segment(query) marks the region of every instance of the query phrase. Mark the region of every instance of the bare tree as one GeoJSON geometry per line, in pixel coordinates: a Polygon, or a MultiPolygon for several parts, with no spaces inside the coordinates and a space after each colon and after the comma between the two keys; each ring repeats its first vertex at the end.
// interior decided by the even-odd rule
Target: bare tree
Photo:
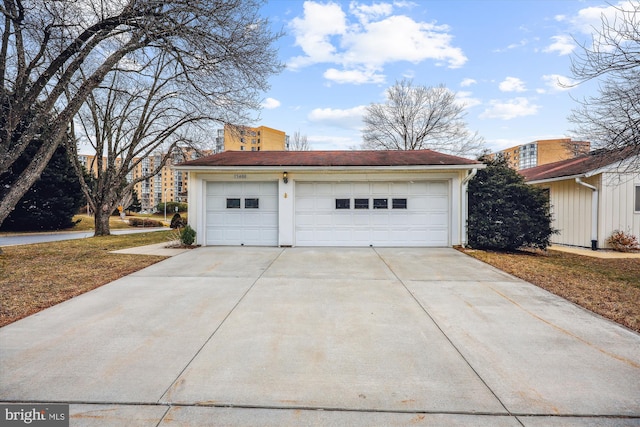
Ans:
{"type": "Polygon", "coordinates": [[[289,143],[289,151],[311,151],[311,146],[308,140],[306,135],[302,135],[299,131],[295,131],[292,139],[289,143]]]}
{"type": "Polygon", "coordinates": [[[464,105],[456,103],[455,94],[442,85],[435,87],[415,86],[407,79],[397,82],[387,90],[387,101],[382,104],[373,103],[367,107],[364,117],[363,148],[372,149],[406,150],[429,149],[456,155],[476,155],[482,151],[484,140],[476,134],[471,134],[464,120],[464,105]]]}
{"type": "Polygon", "coordinates": [[[238,109],[259,108],[261,92],[268,88],[267,77],[282,69],[271,43],[281,35],[271,33],[267,22],[257,14],[262,0],[112,0],[107,2],[99,0],[57,1],[41,0],[3,0],[0,11],[4,24],[0,49],[0,78],[3,83],[0,95],[0,175],[8,174],[11,166],[32,141],[41,140],[40,148],[27,168],[7,187],[0,188],[0,224],[4,220],[15,204],[39,176],[63,138],[72,119],[90,94],[114,68],[136,73],[135,64],[146,58],[153,58],[163,52],[173,57],[184,86],[208,97],[220,108],[238,109]],[[237,98],[243,102],[232,102],[237,98]]]}
{"type": "Polygon", "coordinates": [[[180,73],[176,73],[176,62],[167,55],[161,55],[133,76],[123,72],[112,72],[107,80],[108,84],[93,91],[79,112],[75,121],[77,125],[76,137],[87,142],[97,154],[94,159],[95,163],[88,169],[97,175],[90,183],[85,180],[82,166],[79,161],[76,143],[70,149],[70,155],[89,205],[95,214],[95,235],[110,235],[109,218],[116,207],[132,194],[135,185],[156,175],[173,155],[178,146],[198,148],[200,143],[193,137],[200,134],[195,127],[204,126],[218,118],[206,115],[216,109],[206,107],[207,100],[194,93],[179,92],[180,73]],[[159,160],[147,169],[138,167],[145,157],[159,160]],[[135,169],[142,172],[134,177],[135,169]]]}
{"type": "Polygon", "coordinates": [[[614,17],[610,19],[603,15],[601,19],[601,25],[589,43],[582,44],[572,60],[571,70],[574,77],[580,83],[595,79],[602,79],[597,95],[578,100],[579,106],[572,111],[569,120],[576,125],[572,132],[578,136],[591,141],[595,147],[607,149],[616,152],[625,149],[628,155],[640,154],[640,1],[630,1],[615,7],[616,12],[614,17]]]}

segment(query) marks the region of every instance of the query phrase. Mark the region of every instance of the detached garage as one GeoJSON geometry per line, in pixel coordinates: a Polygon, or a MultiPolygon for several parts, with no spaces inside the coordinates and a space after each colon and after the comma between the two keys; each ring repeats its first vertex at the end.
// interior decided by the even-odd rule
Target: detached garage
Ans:
{"type": "Polygon", "coordinates": [[[441,247],[464,244],[466,235],[466,184],[483,165],[475,161],[426,150],[412,151],[295,151],[224,152],[184,163],[175,168],[189,173],[189,223],[196,231],[197,243],[203,245],[305,246],[334,246],[441,247]]]}

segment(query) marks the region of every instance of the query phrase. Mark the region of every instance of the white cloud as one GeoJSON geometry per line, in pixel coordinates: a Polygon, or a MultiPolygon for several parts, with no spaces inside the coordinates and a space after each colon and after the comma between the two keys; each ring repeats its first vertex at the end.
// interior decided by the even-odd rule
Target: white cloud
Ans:
{"type": "Polygon", "coordinates": [[[490,119],[497,119],[508,120],[519,117],[533,115],[537,113],[540,107],[539,105],[531,104],[527,98],[522,97],[518,97],[513,99],[505,101],[497,100],[492,100],[489,102],[489,106],[479,117],[483,119],[489,118],[490,119]]]}
{"type": "Polygon", "coordinates": [[[456,99],[459,103],[464,105],[465,108],[470,108],[482,104],[482,101],[480,99],[472,97],[472,92],[461,91],[456,93],[456,99]]]}
{"type": "Polygon", "coordinates": [[[303,5],[304,13],[302,18],[296,17],[289,23],[296,37],[295,44],[301,47],[306,56],[293,57],[287,65],[293,69],[320,62],[331,62],[335,60],[336,48],[330,41],[331,36],[345,34],[347,27],[346,16],[341,7],[335,3],[323,4],[307,1],[303,5]]]}
{"type": "Polygon", "coordinates": [[[537,89],[537,92],[542,94],[547,93],[559,92],[568,90],[577,83],[570,78],[557,74],[552,74],[548,75],[543,75],[541,79],[542,79],[545,84],[547,88],[543,88],[537,89]]]}
{"type": "Polygon", "coordinates": [[[464,65],[467,59],[462,50],[452,44],[449,26],[416,21],[405,15],[393,14],[394,8],[411,6],[407,3],[376,3],[369,5],[352,2],[349,6],[348,15],[339,4],[331,3],[323,4],[312,1],[305,1],[303,16],[294,18],[290,24],[297,46],[301,47],[304,55],[293,57],[288,62],[289,69],[295,69],[314,64],[324,63],[336,65],[327,73],[328,77],[335,77],[334,81],[343,83],[362,82],[362,75],[367,73],[376,77],[366,82],[378,82],[386,64],[403,61],[418,63],[431,59],[438,65],[458,68],[464,65]],[[361,74],[355,77],[349,77],[349,73],[355,71],[354,75],[361,74]]]}
{"type": "Polygon", "coordinates": [[[266,109],[273,109],[278,108],[281,104],[281,102],[273,98],[268,97],[270,98],[266,98],[262,104],[262,107],[266,109]]]}
{"type": "Polygon", "coordinates": [[[523,92],[527,90],[524,83],[521,79],[514,77],[508,77],[499,84],[499,90],[503,92],[523,92]]]}
{"type": "Polygon", "coordinates": [[[308,141],[314,150],[349,150],[359,146],[362,140],[355,136],[352,137],[329,135],[324,134],[322,135],[308,135],[308,141]]]}
{"type": "Polygon", "coordinates": [[[366,106],[359,106],[348,109],[316,108],[309,113],[308,118],[311,122],[320,123],[345,129],[358,130],[362,128],[362,118],[365,112],[366,106]]]}
{"type": "Polygon", "coordinates": [[[385,80],[385,76],[376,72],[376,70],[338,70],[334,68],[328,68],[323,75],[328,80],[338,83],[365,84],[363,83],[383,83],[385,80]]]}
{"type": "Polygon", "coordinates": [[[470,78],[465,78],[460,84],[461,87],[468,87],[472,85],[477,83],[478,82],[474,79],[470,78]]]}
{"type": "Polygon", "coordinates": [[[557,35],[550,38],[555,41],[543,50],[545,52],[552,53],[557,52],[560,56],[572,54],[570,53],[577,47],[572,37],[565,35],[557,35]]]}
{"type": "Polygon", "coordinates": [[[378,19],[383,17],[388,16],[392,13],[393,8],[393,4],[383,3],[378,3],[370,5],[360,4],[354,1],[352,1],[349,6],[349,10],[352,15],[356,16],[361,23],[365,24],[372,20],[378,19]]]}

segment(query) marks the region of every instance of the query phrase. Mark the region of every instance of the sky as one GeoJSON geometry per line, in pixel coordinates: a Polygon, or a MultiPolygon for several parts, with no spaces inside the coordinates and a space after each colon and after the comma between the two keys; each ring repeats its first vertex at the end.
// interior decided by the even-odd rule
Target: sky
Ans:
{"type": "Polygon", "coordinates": [[[573,126],[567,119],[578,98],[597,94],[597,81],[575,85],[570,70],[571,60],[580,50],[578,43],[589,43],[595,27],[599,29],[602,15],[611,16],[615,2],[583,0],[449,0],[379,1],[269,0],[261,10],[261,14],[269,19],[274,30],[286,33],[275,43],[285,70],[270,79],[271,89],[265,93],[261,117],[255,124],[279,129],[291,136],[297,131],[306,136],[313,150],[339,150],[360,147],[361,141],[362,118],[366,105],[385,102],[385,90],[403,78],[412,79],[413,85],[436,86],[442,84],[457,94],[457,99],[465,104],[465,118],[470,132],[476,132],[485,139],[486,148],[492,152],[537,140],[569,137],[573,126]]]}

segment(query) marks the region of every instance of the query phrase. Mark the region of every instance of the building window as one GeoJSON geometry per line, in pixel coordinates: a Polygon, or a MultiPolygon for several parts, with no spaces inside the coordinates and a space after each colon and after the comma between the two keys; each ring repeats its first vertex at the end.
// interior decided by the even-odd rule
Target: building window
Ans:
{"type": "Polygon", "coordinates": [[[635,188],[635,210],[636,212],[640,212],[640,185],[636,185],[635,188]]]}
{"type": "Polygon", "coordinates": [[[257,198],[245,198],[245,209],[258,209],[259,207],[259,199],[257,198]]]}
{"type": "Polygon", "coordinates": [[[350,209],[350,199],[346,198],[348,199],[336,199],[335,202],[336,209],[350,209]]]}
{"type": "Polygon", "coordinates": [[[227,209],[240,209],[240,199],[238,198],[227,198],[226,201],[226,205],[227,209]]]}
{"type": "Polygon", "coordinates": [[[369,209],[369,199],[357,198],[355,199],[354,200],[354,209],[369,209]]]}
{"type": "Polygon", "coordinates": [[[242,151],[244,151],[245,147],[243,146],[241,146],[240,149],[242,151]]]}
{"type": "Polygon", "coordinates": [[[388,199],[384,198],[386,199],[373,199],[373,209],[388,209],[388,199]]]}
{"type": "Polygon", "coordinates": [[[398,199],[394,198],[392,202],[392,208],[395,209],[407,209],[407,199],[405,198],[400,198],[398,199]]]}

